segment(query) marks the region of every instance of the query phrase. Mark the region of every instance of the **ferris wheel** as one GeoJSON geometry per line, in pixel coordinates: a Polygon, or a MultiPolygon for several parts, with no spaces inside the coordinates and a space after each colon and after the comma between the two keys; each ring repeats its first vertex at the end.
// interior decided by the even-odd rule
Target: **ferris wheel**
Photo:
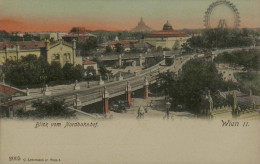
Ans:
{"type": "Polygon", "coordinates": [[[227,0],[216,0],[218,1],[214,2],[210,5],[205,13],[204,20],[204,24],[206,28],[238,28],[240,25],[240,19],[239,12],[235,5],[229,1],[227,0]],[[225,15],[224,16],[222,12],[223,8],[227,8],[228,11],[229,9],[229,13],[225,15]],[[213,14],[216,15],[221,15],[222,13],[222,17],[215,18],[215,22],[213,22],[213,14]]]}

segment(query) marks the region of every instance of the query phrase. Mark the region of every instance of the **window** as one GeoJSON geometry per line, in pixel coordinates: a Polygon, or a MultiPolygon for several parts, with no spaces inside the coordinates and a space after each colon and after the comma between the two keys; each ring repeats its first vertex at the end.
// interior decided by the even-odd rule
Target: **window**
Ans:
{"type": "Polygon", "coordinates": [[[52,59],[53,60],[59,60],[59,54],[53,54],[52,59]]]}
{"type": "Polygon", "coordinates": [[[64,56],[65,61],[66,60],[70,60],[70,53],[65,53],[64,56]]]}

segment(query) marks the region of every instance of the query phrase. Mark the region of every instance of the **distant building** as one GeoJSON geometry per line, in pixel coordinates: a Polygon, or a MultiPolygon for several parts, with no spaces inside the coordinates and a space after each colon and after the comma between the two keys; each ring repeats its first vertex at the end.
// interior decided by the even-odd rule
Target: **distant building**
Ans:
{"type": "Polygon", "coordinates": [[[24,35],[25,34],[19,31],[16,32],[12,32],[11,35],[14,36],[23,37],[24,35]]]}
{"type": "Polygon", "coordinates": [[[133,32],[150,32],[154,30],[152,29],[145,24],[143,20],[143,19],[142,17],[140,21],[139,21],[137,26],[130,31],[133,32]]]}
{"type": "Polygon", "coordinates": [[[22,96],[26,94],[22,91],[16,88],[6,85],[2,83],[0,83],[0,118],[5,117],[14,117],[18,109],[25,109],[24,102],[20,100],[12,100],[12,98],[18,96],[22,96]]]}
{"type": "Polygon", "coordinates": [[[39,37],[39,39],[43,41],[46,40],[55,41],[60,40],[63,38],[61,37],[67,35],[67,33],[63,32],[38,32],[40,33],[36,32],[38,33],[27,33],[33,36],[39,37]]]}
{"type": "Polygon", "coordinates": [[[87,30],[83,27],[73,27],[70,32],[69,34],[62,36],[62,39],[67,42],[72,42],[73,38],[74,39],[77,41],[84,41],[92,38],[96,38],[96,36],[85,31],[87,30]]]}
{"type": "Polygon", "coordinates": [[[182,44],[184,44],[190,37],[190,36],[184,33],[174,30],[173,29],[171,24],[167,21],[167,23],[163,25],[163,30],[161,31],[154,32],[150,34],[146,37],[144,38],[144,42],[148,43],[156,47],[157,48],[159,47],[173,49],[180,49],[182,44]]]}
{"type": "Polygon", "coordinates": [[[92,67],[95,71],[96,75],[98,72],[98,70],[97,63],[90,60],[85,60],[83,63],[83,67],[86,71],[89,67],[92,67]]]}
{"type": "Polygon", "coordinates": [[[20,100],[16,100],[12,101],[6,102],[2,104],[0,104],[1,109],[0,112],[0,118],[7,117],[11,118],[16,117],[16,114],[18,110],[22,110],[25,111],[26,109],[26,107],[24,101],[20,100]]]}
{"type": "Polygon", "coordinates": [[[107,46],[111,47],[111,48],[113,51],[116,47],[116,45],[121,45],[123,47],[124,51],[130,51],[131,49],[131,45],[133,45],[138,44],[138,40],[120,40],[122,41],[117,41],[109,42],[108,41],[107,46]]]}
{"type": "Polygon", "coordinates": [[[30,55],[30,54],[35,55],[38,57],[43,56],[45,57],[48,63],[55,62],[59,62],[63,67],[66,63],[70,63],[74,65],[78,64],[82,65],[82,58],[80,57],[76,57],[76,44],[75,40],[72,45],[66,42],[62,41],[48,42],[50,41],[26,41],[24,42],[10,42],[6,43],[4,42],[0,43],[0,65],[4,65],[2,64],[6,62],[6,60],[12,60],[17,61],[21,59],[23,57],[30,55]]]}

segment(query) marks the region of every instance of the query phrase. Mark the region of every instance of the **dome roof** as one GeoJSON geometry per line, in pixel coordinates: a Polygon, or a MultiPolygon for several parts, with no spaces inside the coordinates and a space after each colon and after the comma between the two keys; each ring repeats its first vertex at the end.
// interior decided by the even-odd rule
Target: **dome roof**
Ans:
{"type": "Polygon", "coordinates": [[[164,30],[173,30],[172,26],[168,21],[164,24],[163,29],[164,30]]]}

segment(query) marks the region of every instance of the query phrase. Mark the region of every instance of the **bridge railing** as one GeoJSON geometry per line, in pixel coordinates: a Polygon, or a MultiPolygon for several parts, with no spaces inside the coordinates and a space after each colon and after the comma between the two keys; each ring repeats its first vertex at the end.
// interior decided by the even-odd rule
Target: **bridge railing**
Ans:
{"type": "Polygon", "coordinates": [[[143,70],[139,72],[139,76],[140,75],[146,74],[152,71],[154,71],[159,68],[160,65],[163,64],[165,60],[160,61],[158,64],[157,64],[153,66],[143,70]]]}

